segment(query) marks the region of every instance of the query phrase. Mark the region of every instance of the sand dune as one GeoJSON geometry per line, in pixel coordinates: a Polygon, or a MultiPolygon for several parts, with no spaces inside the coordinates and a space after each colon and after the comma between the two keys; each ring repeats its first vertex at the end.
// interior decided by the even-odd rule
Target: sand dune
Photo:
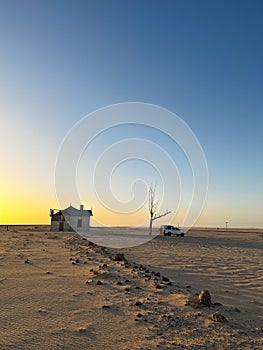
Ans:
{"type": "Polygon", "coordinates": [[[0,235],[1,242],[0,269],[1,310],[0,349],[184,349],[263,349],[263,257],[262,234],[255,232],[248,235],[241,232],[231,232],[190,231],[184,238],[168,237],[159,237],[141,246],[119,250],[97,246],[72,233],[51,233],[43,227],[11,227],[8,233],[3,226],[0,235]],[[208,289],[212,297],[212,305],[208,307],[196,304],[195,298],[202,288],[208,289]],[[124,253],[126,260],[115,261],[116,253],[124,253]],[[228,322],[215,322],[220,319],[219,314],[228,322]]]}

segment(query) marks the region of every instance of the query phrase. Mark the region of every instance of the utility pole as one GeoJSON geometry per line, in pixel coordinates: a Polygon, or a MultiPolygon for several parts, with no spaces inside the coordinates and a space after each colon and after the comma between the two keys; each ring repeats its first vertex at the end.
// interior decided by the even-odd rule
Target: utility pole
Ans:
{"type": "Polygon", "coordinates": [[[226,226],[226,233],[227,231],[228,221],[227,223],[227,221],[225,222],[226,226]]]}

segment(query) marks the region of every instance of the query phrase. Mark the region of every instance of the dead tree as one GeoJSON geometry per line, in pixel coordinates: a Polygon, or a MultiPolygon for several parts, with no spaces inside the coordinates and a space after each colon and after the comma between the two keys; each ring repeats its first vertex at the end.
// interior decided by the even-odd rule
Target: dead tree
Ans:
{"type": "Polygon", "coordinates": [[[152,231],[153,221],[158,219],[169,214],[171,212],[167,210],[165,213],[161,214],[156,214],[159,201],[160,200],[156,200],[156,184],[155,186],[151,186],[149,190],[149,204],[150,222],[149,235],[152,235],[152,231]]]}

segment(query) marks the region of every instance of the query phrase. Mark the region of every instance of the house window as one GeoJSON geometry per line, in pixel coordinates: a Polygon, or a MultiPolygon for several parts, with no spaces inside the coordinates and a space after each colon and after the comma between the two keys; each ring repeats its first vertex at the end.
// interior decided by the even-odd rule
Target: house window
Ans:
{"type": "Polygon", "coordinates": [[[78,219],[77,227],[80,228],[78,227],[82,227],[82,219],[78,219]]]}

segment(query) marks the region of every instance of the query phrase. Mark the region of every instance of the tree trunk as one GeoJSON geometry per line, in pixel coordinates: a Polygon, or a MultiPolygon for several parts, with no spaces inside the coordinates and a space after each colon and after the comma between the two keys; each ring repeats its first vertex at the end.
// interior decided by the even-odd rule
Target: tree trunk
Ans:
{"type": "Polygon", "coordinates": [[[152,235],[152,227],[153,223],[153,219],[151,216],[150,221],[150,230],[149,235],[152,235]]]}

